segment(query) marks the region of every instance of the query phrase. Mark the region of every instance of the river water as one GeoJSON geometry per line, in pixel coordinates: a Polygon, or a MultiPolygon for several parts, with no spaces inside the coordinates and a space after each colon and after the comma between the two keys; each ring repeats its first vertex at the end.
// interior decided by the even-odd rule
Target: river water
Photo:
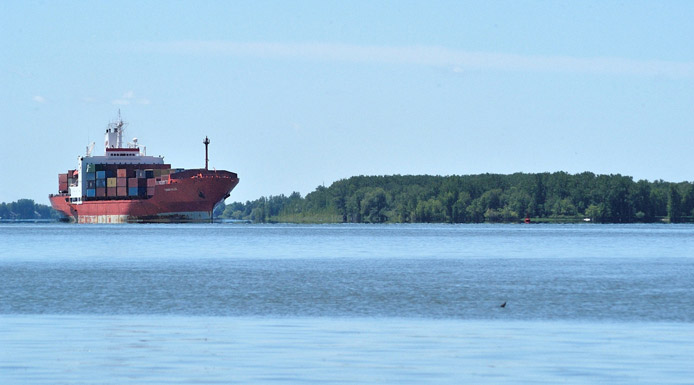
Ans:
{"type": "Polygon", "coordinates": [[[694,371],[694,225],[258,225],[217,223],[200,225],[122,225],[0,224],[0,384],[349,383],[691,383],[694,371]]]}

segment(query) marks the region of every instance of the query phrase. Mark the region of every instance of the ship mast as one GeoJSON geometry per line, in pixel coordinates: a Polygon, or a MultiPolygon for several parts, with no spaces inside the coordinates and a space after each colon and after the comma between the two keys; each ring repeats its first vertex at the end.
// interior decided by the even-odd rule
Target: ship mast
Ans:
{"type": "Polygon", "coordinates": [[[116,122],[115,129],[118,135],[117,136],[117,148],[122,148],[122,136],[124,124],[124,122],[122,121],[120,109],[118,111],[118,121],[116,122]]]}
{"type": "Polygon", "coordinates": [[[124,129],[126,123],[122,121],[120,110],[118,112],[118,120],[110,122],[106,130],[105,141],[105,148],[123,148],[123,142],[122,137],[124,129]]]}
{"type": "Polygon", "coordinates": [[[206,135],[205,141],[204,139],[203,143],[205,146],[205,170],[208,170],[208,146],[210,142],[210,141],[206,135]]]}

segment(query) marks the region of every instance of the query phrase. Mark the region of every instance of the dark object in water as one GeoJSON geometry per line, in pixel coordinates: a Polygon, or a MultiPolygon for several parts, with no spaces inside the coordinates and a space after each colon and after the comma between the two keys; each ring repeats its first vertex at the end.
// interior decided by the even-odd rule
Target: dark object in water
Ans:
{"type": "Polygon", "coordinates": [[[501,308],[505,308],[507,303],[506,301],[500,305],[501,308]]]}

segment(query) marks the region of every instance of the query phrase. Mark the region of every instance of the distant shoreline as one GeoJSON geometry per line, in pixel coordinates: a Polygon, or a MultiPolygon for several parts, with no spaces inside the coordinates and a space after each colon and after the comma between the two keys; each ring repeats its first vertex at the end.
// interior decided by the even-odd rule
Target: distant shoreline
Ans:
{"type": "Polygon", "coordinates": [[[252,221],[258,223],[523,223],[527,217],[533,223],[694,223],[694,183],[636,180],[631,177],[618,174],[600,175],[589,172],[571,175],[565,172],[546,173],[489,174],[442,176],[418,175],[358,176],[337,181],[328,187],[320,186],[303,198],[297,191],[289,195],[262,197],[254,201],[236,202],[223,207],[222,218],[252,221]]]}

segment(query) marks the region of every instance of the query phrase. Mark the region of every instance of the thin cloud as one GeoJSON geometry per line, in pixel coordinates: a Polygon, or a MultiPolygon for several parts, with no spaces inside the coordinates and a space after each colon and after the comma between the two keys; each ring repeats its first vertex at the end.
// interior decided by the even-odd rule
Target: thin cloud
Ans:
{"type": "Polygon", "coordinates": [[[46,101],[46,100],[43,96],[37,95],[32,98],[32,99],[34,102],[41,103],[45,103],[46,101]]]}
{"type": "Polygon", "coordinates": [[[112,103],[114,105],[129,105],[135,103],[141,105],[147,105],[152,104],[150,100],[146,98],[136,98],[133,90],[124,93],[122,97],[118,99],[113,100],[112,103]]]}
{"type": "Polygon", "coordinates": [[[128,91],[123,94],[121,98],[113,100],[111,104],[118,105],[130,105],[134,96],[134,91],[128,91]]]}
{"type": "Polygon", "coordinates": [[[139,51],[169,54],[194,55],[202,55],[206,54],[313,60],[402,64],[446,67],[455,72],[471,70],[527,71],[538,72],[568,72],[646,76],[694,77],[694,62],[681,62],[657,60],[638,60],[614,57],[595,57],[589,58],[565,56],[539,55],[525,55],[502,53],[466,51],[437,46],[405,46],[401,47],[316,43],[245,43],[222,41],[207,41],[186,40],[169,42],[147,42],[136,44],[135,49],[139,51]]]}

